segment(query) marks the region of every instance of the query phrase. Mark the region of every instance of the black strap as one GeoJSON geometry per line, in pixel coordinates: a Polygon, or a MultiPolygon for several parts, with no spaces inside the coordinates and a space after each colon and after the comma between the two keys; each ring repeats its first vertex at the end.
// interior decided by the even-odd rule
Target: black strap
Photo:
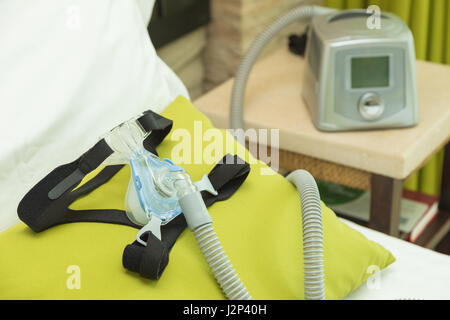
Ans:
{"type": "MultiPolygon", "coordinates": [[[[169,253],[179,236],[187,226],[186,220],[183,215],[179,215],[169,223],[161,227],[161,241],[150,232],[144,233],[147,237],[147,247],[136,241],[126,247],[123,254],[123,264],[126,269],[134,272],[138,272],[141,276],[152,279],[159,279],[163,272],[169,260],[169,253]]],[[[243,183],[247,177],[250,171],[250,166],[238,157],[227,154],[213,169],[208,176],[218,195],[214,196],[207,192],[202,192],[203,200],[208,208],[217,201],[222,201],[231,197],[243,183]]]]}
{"type": "MultiPolygon", "coordinates": [[[[68,190],[72,190],[74,186],[78,185],[84,177],[86,175],[97,168],[101,163],[113,153],[113,151],[103,138],[95,144],[95,145],[79,158],[77,168],[69,175],[62,180],[53,188],[49,191],[48,195],[51,200],[57,199],[68,190]]],[[[172,121],[150,110],[146,110],[136,121],[141,125],[145,132],[150,133],[144,140],[143,143],[144,148],[157,155],[156,148],[164,139],[171,130],[173,123],[172,121]]]]}
{"type": "Polygon", "coordinates": [[[157,155],[156,148],[164,139],[168,134],[171,130],[173,125],[173,121],[166,118],[160,115],[149,110],[149,111],[144,112],[142,117],[137,120],[146,132],[152,132],[143,142],[144,148],[149,151],[156,155],[157,155]]]}
{"type": "Polygon", "coordinates": [[[136,271],[143,277],[151,279],[159,279],[168,263],[169,259],[169,253],[165,244],[148,231],[142,235],[142,239],[148,243],[148,246],[129,245],[126,247],[123,255],[122,260],[124,267],[132,271],[136,271]]]}
{"type": "MultiPolygon", "coordinates": [[[[102,222],[129,225],[138,228],[126,216],[125,212],[118,210],[93,210],[75,211],[68,208],[70,204],[80,197],[87,194],[112,178],[123,166],[119,165],[106,167],[96,176],[80,188],[74,190],[86,175],[96,169],[104,160],[114,153],[103,138],[75,161],[56,168],[30,190],[19,203],[18,210],[19,218],[27,224],[35,232],[43,231],[55,225],[74,222],[102,222]]],[[[151,111],[147,111],[137,120],[145,131],[149,133],[148,137],[144,140],[144,147],[156,155],[156,148],[171,130],[173,122],[151,111]]]]}
{"type": "Polygon", "coordinates": [[[56,200],[67,191],[72,189],[81,182],[85,175],[96,169],[101,163],[113,153],[113,151],[108,145],[104,139],[103,139],[98,142],[90,149],[80,157],[77,161],[77,167],[71,174],[66,177],[48,192],[48,197],[52,200],[56,200]]]}
{"type": "Polygon", "coordinates": [[[250,171],[250,165],[236,155],[227,154],[212,170],[208,175],[209,178],[214,188],[219,194],[215,196],[205,191],[201,193],[207,207],[211,206],[214,202],[226,200],[231,197],[246,179],[250,171]]]}

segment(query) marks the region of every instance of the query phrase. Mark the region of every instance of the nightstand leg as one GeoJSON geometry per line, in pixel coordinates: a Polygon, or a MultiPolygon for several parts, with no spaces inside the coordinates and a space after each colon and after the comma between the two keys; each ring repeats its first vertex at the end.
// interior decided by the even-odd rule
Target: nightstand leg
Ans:
{"type": "Polygon", "coordinates": [[[403,180],[395,179],[379,175],[372,174],[371,181],[371,201],[370,214],[369,227],[378,231],[397,237],[399,236],[399,228],[400,210],[403,187],[403,180]]]}
{"type": "Polygon", "coordinates": [[[444,159],[442,177],[441,194],[440,198],[439,209],[448,213],[450,213],[450,143],[448,143],[445,147],[444,159]]]}
{"type": "MultiPolygon", "coordinates": [[[[439,208],[439,214],[427,228],[431,232],[426,236],[418,239],[416,243],[427,248],[434,250],[450,231],[450,145],[447,143],[444,153],[444,159],[442,177],[442,181],[439,208]]],[[[449,252],[448,249],[444,249],[444,252],[449,252]]],[[[426,233],[427,229],[424,233],[426,233]]]]}

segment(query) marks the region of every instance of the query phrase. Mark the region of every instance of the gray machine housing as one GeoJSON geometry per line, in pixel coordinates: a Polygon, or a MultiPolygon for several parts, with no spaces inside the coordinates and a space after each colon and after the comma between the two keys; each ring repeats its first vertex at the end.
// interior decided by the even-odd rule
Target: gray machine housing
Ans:
{"type": "Polygon", "coordinates": [[[320,131],[340,131],[408,127],[416,125],[418,121],[418,106],[414,41],[413,36],[407,25],[394,14],[382,13],[380,28],[369,29],[367,22],[372,16],[364,10],[348,10],[315,17],[311,21],[309,29],[303,89],[303,96],[310,111],[313,122],[320,131]],[[371,58],[384,57],[389,66],[388,72],[389,84],[385,86],[352,88],[352,58],[371,58]]]}

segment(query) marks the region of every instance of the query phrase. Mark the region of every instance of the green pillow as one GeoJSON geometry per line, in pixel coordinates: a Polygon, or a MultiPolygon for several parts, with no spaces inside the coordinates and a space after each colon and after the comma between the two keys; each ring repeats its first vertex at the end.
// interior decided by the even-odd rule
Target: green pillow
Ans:
{"type": "MultiPolygon", "coordinates": [[[[171,251],[169,264],[159,281],[147,280],[123,268],[121,259],[124,247],[135,239],[137,230],[126,226],[97,223],[76,223],[57,226],[38,234],[34,233],[24,223],[20,223],[0,234],[0,299],[224,299],[223,295],[208,267],[191,232],[184,231],[171,251]],[[80,289],[70,284],[75,275],[79,275],[80,289]]],[[[301,211],[297,190],[281,174],[265,175],[261,173],[267,166],[251,157],[243,147],[234,142],[233,148],[252,162],[250,175],[242,186],[229,200],[215,203],[210,209],[216,231],[232,263],[254,299],[304,299],[301,211]]],[[[374,266],[383,269],[396,260],[391,253],[341,222],[330,209],[323,205],[325,290],[327,299],[341,299],[358,287],[370,276],[374,266]]],[[[191,152],[183,153],[179,145],[186,133],[192,133],[202,125],[203,132],[213,128],[209,120],[192,106],[188,100],[179,97],[164,111],[163,116],[174,120],[174,129],[157,150],[160,156],[170,158],[177,154],[193,160],[199,144],[191,143],[191,152]]],[[[129,167],[125,167],[107,183],[71,205],[71,209],[106,208],[123,209],[130,173],[129,167]]],[[[194,181],[210,171],[226,150],[218,150],[214,153],[209,149],[212,159],[206,163],[182,164],[191,175],[194,181]]],[[[217,130],[222,138],[230,133],[217,130]]],[[[208,143],[203,141],[200,151],[208,147],[208,143]]],[[[86,177],[85,181],[91,178],[94,173],[86,177]]]]}

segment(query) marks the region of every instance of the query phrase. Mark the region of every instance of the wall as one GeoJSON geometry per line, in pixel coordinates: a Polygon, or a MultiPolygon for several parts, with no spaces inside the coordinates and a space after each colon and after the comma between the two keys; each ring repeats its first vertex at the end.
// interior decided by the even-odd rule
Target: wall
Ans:
{"type": "Polygon", "coordinates": [[[188,90],[192,100],[200,96],[203,92],[203,85],[205,74],[205,70],[203,56],[203,52],[206,45],[206,27],[202,27],[158,49],[157,52],[161,59],[166,62],[184,83],[188,90]]]}
{"type": "MultiPolygon", "coordinates": [[[[278,17],[289,10],[303,4],[321,4],[322,0],[211,0],[211,22],[209,26],[200,28],[157,50],[158,54],[174,71],[181,79],[186,86],[193,100],[205,92],[220,84],[234,75],[241,59],[252,42],[261,31],[278,17]]],[[[262,57],[283,45],[287,45],[288,35],[292,33],[301,33],[306,26],[301,23],[297,23],[285,29],[277,38],[273,40],[262,54],[262,57]]]]}
{"type": "MultiPolygon", "coordinates": [[[[300,5],[309,4],[323,4],[320,0],[220,0],[211,0],[211,22],[208,27],[207,40],[207,44],[204,55],[205,69],[204,89],[208,90],[218,85],[234,75],[238,67],[240,61],[253,40],[261,31],[278,17],[289,10],[300,5]]],[[[304,29],[304,24],[298,23],[286,28],[279,36],[270,43],[268,47],[262,55],[263,56],[277,48],[283,45],[287,45],[287,36],[292,33],[301,33],[304,29]]]]}

